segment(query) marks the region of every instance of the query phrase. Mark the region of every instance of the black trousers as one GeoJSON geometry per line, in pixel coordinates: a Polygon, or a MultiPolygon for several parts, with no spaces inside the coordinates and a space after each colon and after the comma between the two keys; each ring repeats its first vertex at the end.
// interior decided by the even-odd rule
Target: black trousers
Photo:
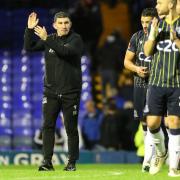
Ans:
{"type": "Polygon", "coordinates": [[[80,94],[79,92],[77,93],[73,93],[64,95],[60,95],[44,94],[43,101],[43,120],[44,118],[42,132],[43,144],[43,148],[44,160],[51,161],[53,154],[54,145],[55,141],[55,131],[56,121],[60,111],[62,111],[64,119],[64,124],[68,139],[68,155],[69,161],[76,161],[79,157],[79,145],[78,124],[78,118],[79,106],[80,98],[80,94]]]}

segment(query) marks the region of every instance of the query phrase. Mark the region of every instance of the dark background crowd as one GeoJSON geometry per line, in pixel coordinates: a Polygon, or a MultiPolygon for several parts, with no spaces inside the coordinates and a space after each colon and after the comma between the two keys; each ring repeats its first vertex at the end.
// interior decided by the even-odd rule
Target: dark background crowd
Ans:
{"type": "MultiPolygon", "coordinates": [[[[84,54],[82,58],[82,66],[83,80],[81,104],[79,117],[80,145],[80,149],[97,150],[135,150],[134,140],[134,136],[139,123],[133,120],[133,78],[132,73],[126,70],[123,65],[124,57],[129,39],[133,33],[141,29],[140,18],[142,9],[146,7],[154,7],[154,0],[53,0],[49,1],[45,0],[1,0],[0,13],[0,20],[1,24],[0,33],[0,130],[0,150],[7,149],[36,149],[40,147],[42,143],[41,134],[42,112],[41,108],[42,96],[42,81],[44,69],[44,62],[42,53],[30,55],[23,50],[23,36],[29,13],[33,11],[37,12],[41,25],[45,26],[50,34],[53,32],[52,24],[54,14],[59,11],[63,10],[67,11],[71,15],[73,26],[73,30],[80,34],[85,44],[84,54]]],[[[63,119],[60,114],[57,124],[56,137],[56,146],[66,150],[67,144],[63,126],[63,119]]]]}

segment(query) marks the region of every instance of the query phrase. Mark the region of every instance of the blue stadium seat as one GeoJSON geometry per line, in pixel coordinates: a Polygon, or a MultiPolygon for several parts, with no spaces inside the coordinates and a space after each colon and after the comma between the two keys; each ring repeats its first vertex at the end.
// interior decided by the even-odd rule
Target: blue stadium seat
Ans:
{"type": "Polygon", "coordinates": [[[41,107],[43,96],[41,88],[40,90],[34,91],[32,89],[31,103],[32,101],[33,107],[35,105],[36,107],[36,104],[40,105],[41,107]]]}
{"type": "Polygon", "coordinates": [[[41,128],[42,127],[43,119],[42,117],[38,118],[34,116],[33,117],[33,127],[36,128],[41,128]]]}
{"type": "MultiPolygon", "coordinates": [[[[1,103],[7,102],[11,102],[12,101],[12,97],[10,92],[6,92],[8,93],[0,91],[0,103],[3,104],[1,103]]],[[[1,88],[0,87],[0,89],[1,89],[1,88]]],[[[0,106],[1,108],[1,105],[0,106]]]]}
{"type": "Polygon", "coordinates": [[[19,110],[19,112],[13,112],[12,118],[13,116],[12,126],[15,127],[30,127],[28,128],[32,127],[32,116],[30,112],[24,112],[23,110],[19,110]]]}
{"type": "Polygon", "coordinates": [[[12,109],[12,105],[11,101],[0,101],[0,110],[8,110],[6,111],[10,110],[9,111],[12,109]]]}
{"type": "Polygon", "coordinates": [[[13,97],[13,104],[17,106],[18,107],[27,108],[24,106],[28,105],[29,105],[29,104],[31,100],[30,92],[26,92],[20,93],[22,92],[17,93],[19,92],[14,92],[13,97]],[[24,104],[27,103],[28,103],[28,104],[24,104]]]}
{"type": "Polygon", "coordinates": [[[3,127],[10,128],[11,126],[10,111],[9,113],[5,112],[0,112],[0,127],[3,127]]]}
{"type": "Polygon", "coordinates": [[[9,85],[10,87],[12,80],[11,74],[6,74],[4,73],[0,75],[0,87],[3,85],[9,85]]]}
{"type": "Polygon", "coordinates": [[[11,65],[9,64],[0,64],[0,73],[3,74],[10,74],[11,70],[11,65]]]}
{"type": "Polygon", "coordinates": [[[30,128],[15,127],[17,128],[13,128],[13,137],[12,141],[13,147],[15,150],[30,150],[32,149],[32,145],[33,141],[32,140],[33,134],[33,130],[30,128]]]}
{"type": "Polygon", "coordinates": [[[0,86],[0,95],[4,95],[3,94],[5,95],[11,93],[11,85],[9,84],[3,85],[5,84],[1,85],[0,86]]]}
{"type": "Polygon", "coordinates": [[[12,148],[12,130],[9,128],[5,128],[0,126],[0,151],[7,150],[11,150],[12,148]]]}
{"type": "Polygon", "coordinates": [[[22,94],[28,95],[30,93],[31,89],[31,84],[29,83],[13,82],[13,84],[12,91],[13,95],[17,94],[21,95],[22,94]]]}

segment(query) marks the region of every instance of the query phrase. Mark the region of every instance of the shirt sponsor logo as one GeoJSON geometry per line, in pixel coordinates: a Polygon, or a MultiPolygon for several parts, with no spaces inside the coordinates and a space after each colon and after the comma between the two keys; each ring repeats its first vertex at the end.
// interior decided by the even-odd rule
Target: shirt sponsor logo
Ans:
{"type": "Polygon", "coordinates": [[[139,60],[142,61],[147,62],[151,62],[152,57],[150,56],[146,57],[143,52],[140,52],[139,55],[139,60]]]}

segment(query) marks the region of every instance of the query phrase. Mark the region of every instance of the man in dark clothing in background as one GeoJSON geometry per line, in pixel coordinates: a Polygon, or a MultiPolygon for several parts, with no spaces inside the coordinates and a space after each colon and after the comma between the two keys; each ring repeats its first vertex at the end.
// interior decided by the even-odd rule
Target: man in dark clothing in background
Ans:
{"type": "Polygon", "coordinates": [[[81,35],[82,38],[84,42],[85,49],[87,54],[90,55],[91,61],[91,69],[93,72],[97,70],[96,67],[97,67],[96,56],[96,51],[101,34],[103,30],[103,24],[101,10],[99,2],[96,0],[80,0],[78,4],[72,9],[71,10],[71,18],[74,25],[73,26],[74,30],[81,35]]]}
{"type": "Polygon", "coordinates": [[[39,168],[39,171],[45,171],[54,170],[53,166],[51,161],[52,159],[54,144],[54,137],[56,120],[61,110],[63,112],[65,129],[68,137],[68,163],[64,170],[69,171],[75,171],[76,169],[75,165],[76,161],[79,157],[79,139],[77,127],[78,121],[78,115],[80,96],[82,83],[81,80],[81,59],[83,48],[83,43],[81,37],[77,34],[71,31],[71,22],[70,18],[68,14],[64,12],[59,12],[55,14],[53,26],[56,31],[57,32],[48,36],[45,27],[38,26],[39,19],[37,18],[37,14],[33,12],[29,15],[28,22],[28,26],[25,31],[24,46],[26,51],[39,51],[43,50],[45,53],[45,69],[44,86],[43,109],[43,119],[44,117],[42,136],[43,134],[43,148],[44,160],[42,164],[39,168]],[[41,40],[34,41],[33,35],[36,34],[41,40]]]}

